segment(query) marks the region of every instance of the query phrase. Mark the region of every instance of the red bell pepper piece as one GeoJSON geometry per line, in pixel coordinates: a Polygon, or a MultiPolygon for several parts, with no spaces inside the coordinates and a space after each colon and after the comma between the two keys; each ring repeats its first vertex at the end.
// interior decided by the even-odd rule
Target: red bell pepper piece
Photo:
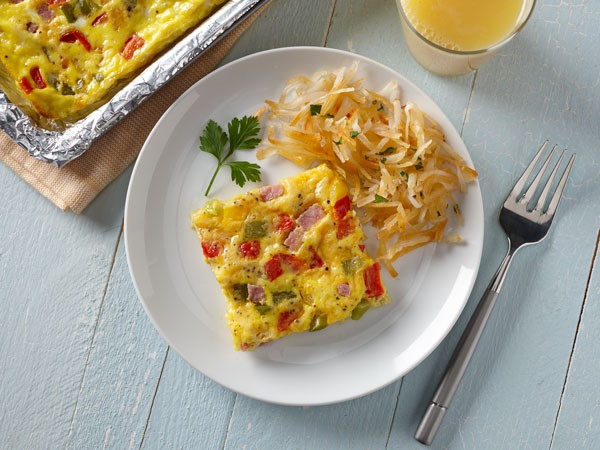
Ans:
{"type": "Polygon", "coordinates": [[[385,291],[383,285],[381,281],[380,272],[380,266],[377,262],[368,268],[363,272],[363,278],[365,283],[366,289],[366,295],[369,297],[377,297],[383,295],[385,291]]]}
{"type": "Polygon", "coordinates": [[[284,267],[292,271],[296,274],[306,269],[308,265],[306,261],[292,254],[275,254],[265,265],[265,271],[267,276],[270,281],[274,280],[284,273],[284,267]]]}
{"type": "Polygon", "coordinates": [[[242,242],[239,246],[239,250],[242,255],[247,258],[251,259],[255,259],[259,256],[261,248],[260,243],[257,239],[252,241],[246,241],[242,242]]]}
{"type": "Polygon", "coordinates": [[[336,235],[337,239],[341,239],[351,234],[354,230],[355,226],[352,220],[352,217],[346,217],[346,218],[339,220],[337,224],[337,230],[336,235]]]}
{"type": "Polygon", "coordinates": [[[275,231],[281,233],[287,232],[292,230],[295,226],[295,222],[293,218],[289,215],[285,213],[281,213],[278,217],[277,221],[275,225],[275,231]]]}
{"type": "Polygon", "coordinates": [[[321,267],[325,264],[324,263],[322,259],[318,254],[316,250],[311,246],[309,246],[309,251],[311,254],[311,260],[309,266],[311,269],[321,267]]]}
{"type": "Polygon", "coordinates": [[[44,80],[40,70],[39,67],[35,66],[30,71],[30,75],[34,82],[38,89],[43,89],[47,86],[44,80]]]}
{"type": "Polygon", "coordinates": [[[107,22],[108,18],[107,14],[108,13],[104,12],[98,16],[92,21],[91,25],[94,26],[94,27],[104,23],[107,22]]]}
{"type": "Polygon", "coordinates": [[[82,33],[76,30],[72,30],[74,31],[69,31],[63,34],[60,38],[60,42],[73,43],[77,41],[81,43],[81,45],[87,50],[85,51],[90,51],[92,47],[89,42],[82,33]]]}
{"type": "Polygon", "coordinates": [[[287,331],[294,320],[295,320],[299,317],[300,313],[295,311],[282,311],[278,317],[278,322],[277,327],[279,332],[287,331]]]}
{"type": "Polygon", "coordinates": [[[351,208],[351,204],[349,196],[345,196],[337,201],[334,205],[334,209],[333,213],[335,220],[340,220],[344,218],[351,208]]]}
{"type": "Polygon", "coordinates": [[[27,94],[31,93],[33,90],[33,88],[29,80],[25,77],[24,77],[20,80],[19,85],[26,95],[27,94]]]}
{"type": "Polygon", "coordinates": [[[276,279],[283,274],[283,269],[281,265],[281,259],[279,254],[273,256],[270,260],[265,263],[265,270],[268,280],[272,281],[276,279]]]}
{"type": "Polygon", "coordinates": [[[201,244],[204,256],[207,258],[213,258],[220,255],[222,248],[220,242],[216,241],[202,241],[201,244]]]}
{"type": "Polygon", "coordinates": [[[283,265],[291,270],[296,274],[306,269],[307,263],[302,259],[292,254],[281,254],[280,257],[283,265]]]}
{"type": "Polygon", "coordinates": [[[346,217],[351,209],[351,202],[349,196],[345,196],[337,201],[334,205],[333,214],[334,218],[337,222],[337,231],[336,235],[337,239],[341,239],[347,236],[352,233],[355,227],[351,217],[346,217]]]}
{"type": "Polygon", "coordinates": [[[122,57],[128,60],[132,58],[136,50],[142,48],[145,43],[145,41],[139,34],[135,33],[127,39],[120,53],[121,53],[122,57]]]}

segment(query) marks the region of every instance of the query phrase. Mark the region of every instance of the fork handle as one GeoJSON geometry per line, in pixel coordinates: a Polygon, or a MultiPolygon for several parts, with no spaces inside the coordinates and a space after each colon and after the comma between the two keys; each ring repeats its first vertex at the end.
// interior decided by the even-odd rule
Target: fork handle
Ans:
{"type": "Polygon", "coordinates": [[[497,299],[511,261],[518,248],[513,246],[509,240],[509,249],[481,299],[462,336],[449,362],[444,375],[416,431],[415,438],[420,442],[427,445],[432,443],[469,363],[497,299]]]}

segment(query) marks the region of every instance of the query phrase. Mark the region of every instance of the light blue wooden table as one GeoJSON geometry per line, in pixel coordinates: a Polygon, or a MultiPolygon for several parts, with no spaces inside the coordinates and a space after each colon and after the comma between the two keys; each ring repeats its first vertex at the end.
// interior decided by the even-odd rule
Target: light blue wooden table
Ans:
{"type": "Polygon", "coordinates": [[[505,239],[497,222],[498,209],[510,186],[540,143],[546,138],[577,152],[577,162],[550,238],[518,255],[482,341],[439,434],[432,448],[501,449],[599,449],[600,443],[600,259],[598,252],[600,217],[600,2],[589,0],[540,0],[523,33],[476,73],[456,78],[441,78],[427,73],[410,58],[402,37],[394,0],[275,0],[230,53],[228,61],[268,48],[298,45],[328,46],[357,52],[392,67],[420,86],[439,104],[462,135],[479,173],[485,208],[485,236],[482,266],[471,298],[458,324],[434,353],[402,379],[366,397],[335,405],[308,408],[275,406],[234,394],[195,371],[170,349],[149,322],[137,298],[126,265],[122,232],[124,201],[131,170],[116,179],[80,217],[59,211],[3,165],[0,171],[0,449],[68,448],[311,449],[396,449],[425,448],[413,439],[415,429],[469,316],[505,251],[505,239]]]}

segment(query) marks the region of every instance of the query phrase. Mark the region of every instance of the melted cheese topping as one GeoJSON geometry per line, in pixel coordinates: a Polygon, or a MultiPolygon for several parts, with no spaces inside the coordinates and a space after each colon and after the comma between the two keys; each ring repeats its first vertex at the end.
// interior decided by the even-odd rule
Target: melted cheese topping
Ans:
{"type": "Polygon", "coordinates": [[[109,99],[113,93],[170,44],[213,12],[224,0],[47,0],[15,0],[0,3],[0,86],[11,100],[27,113],[41,116],[40,122],[46,126],[54,121],[60,126],[78,119],[109,99]]]}
{"type": "Polygon", "coordinates": [[[259,188],[237,197],[228,202],[211,201],[204,207],[192,214],[192,222],[201,239],[206,260],[210,265],[228,301],[227,320],[236,349],[251,350],[262,344],[292,333],[319,329],[351,317],[358,318],[367,308],[384,304],[389,301],[382,284],[376,294],[370,293],[365,273],[375,270],[379,281],[378,266],[364,250],[362,243],[365,237],[349,201],[346,185],[333,171],[323,165],[281,181],[282,194],[266,201],[259,188]],[[302,214],[311,209],[319,212],[317,221],[302,229],[299,246],[290,245],[290,238],[303,221],[302,214]],[[258,241],[259,251],[249,257],[243,250],[244,243],[258,241]],[[343,217],[337,212],[340,199],[347,199],[348,209],[343,210],[343,217]],[[252,299],[248,291],[254,287],[265,297],[252,299]],[[282,214],[292,218],[290,225],[282,229],[282,214]]]}

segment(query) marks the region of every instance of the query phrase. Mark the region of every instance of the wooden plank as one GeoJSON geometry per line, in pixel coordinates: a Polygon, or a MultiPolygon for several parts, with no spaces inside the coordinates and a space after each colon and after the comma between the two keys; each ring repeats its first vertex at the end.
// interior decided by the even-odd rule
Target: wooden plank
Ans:
{"type": "Polygon", "coordinates": [[[97,198],[81,217],[62,212],[27,185],[6,167],[0,165],[0,232],[3,237],[0,241],[0,340],[0,382],[2,394],[0,398],[0,435],[5,448],[38,448],[42,446],[64,446],[82,379],[84,367],[101,305],[119,234],[128,176],[122,176],[97,198]]]}
{"type": "Polygon", "coordinates": [[[292,46],[322,46],[326,37],[330,17],[335,0],[303,0],[301,8],[297,2],[277,0],[272,0],[265,11],[261,14],[235,45],[224,61],[223,64],[253,53],[276,48],[292,46]]]}
{"type": "Polygon", "coordinates": [[[517,256],[471,366],[446,417],[434,448],[548,448],[579,316],[596,236],[600,206],[597,200],[600,193],[596,149],[599,112],[596,92],[600,78],[593,66],[600,56],[600,49],[592,44],[599,21],[588,21],[590,17],[598,18],[599,5],[546,2],[538,2],[534,17],[519,37],[479,70],[463,134],[479,171],[484,201],[486,228],[483,258],[479,278],[465,313],[446,341],[427,361],[405,377],[396,418],[390,440],[390,448],[421,448],[412,436],[462,330],[506,249],[505,239],[497,221],[498,210],[511,185],[543,139],[548,138],[578,151],[578,159],[551,235],[544,243],[524,250],[517,256]]]}
{"type": "Polygon", "coordinates": [[[397,382],[375,393],[359,399],[334,405],[314,407],[287,407],[268,404],[239,395],[234,410],[232,420],[224,449],[289,449],[294,448],[311,449],[346,450],[351,448],[362,449],[370,449],[385,448],[400,384],[397,382]]]}
{"type": "Polygon", "coordinates": [[[67,447],[75,449],[90,448],[139,448],[142,438],[167,351],[167,345],[150,323],[138,299],[128,272],[123,242],[121,238],[109,286],[101,310],[97,328],[95,332],[71,424],[67,447]]]}
{"type": "Polygon", "coordinates": [[[598,344],[600,337],[600,330],[597,325],[600,320],[600,256],[599,252],[600,234],[599,229],[599,238],[597,242],[595,259],[578,329],[565,386],[551,447],[558,449],[564,448],[595,449],[600,448],[600,397],[598,393],[598,375],[600,371],[600,348],[598,344]]]}
{"type": "Polygon", "coordinates": [[[223,447],[234,403],[236,397],[234,393],[218,385],[188,365],[174,350],[170,349],[163,372],[141,448],[163,449],[182,448],[222,449],[223,447]]]}

